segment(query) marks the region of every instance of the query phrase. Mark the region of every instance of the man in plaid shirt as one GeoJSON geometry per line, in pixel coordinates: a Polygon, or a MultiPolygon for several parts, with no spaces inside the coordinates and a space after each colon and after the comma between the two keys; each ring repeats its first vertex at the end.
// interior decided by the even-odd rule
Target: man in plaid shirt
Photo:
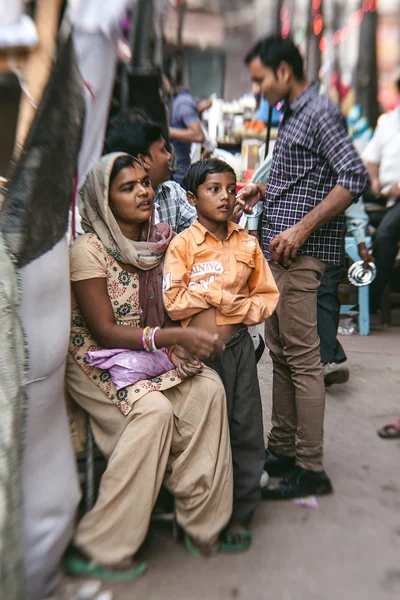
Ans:
{"type": "Polygon", "coordinates": [[[332,485],[323,468],[323,431],[325,400],[325,389],[320,356],[317,329],[317,292],[326,264],[339,264],[344,225],[343,214],[349,205],[362,194],[369,184],[367,173],[347,134],[344,118],[339,109],[326,97],[319,94],[318,83],[309,85],[304,77],[302,56],[291,40],[272,35],[258,43],[250,52],[245,60],[254,84],[272,107],[284,99],[286,108],[274,149],[271,170],[267,185],[251,184],[244,189],[239,202],[245,211],[251,213],[253,206],[263,197],[262,246],[280,292],[280,298],[276,312],[266,323],[266,339],[273,362],[273,396],[272,427],[266,452],[265,468],[271,475],[286,474],[278,486],[263,489],[263,498],[279,499],[332,492],[332,485]]]}
{"type": "Polygon", "coordinates": [[[152,186],[155,191],[155,201],[157,208],[159,222],[168,223],[175,233],[180,233],[189,227],[197,217],[196,209],[189,204],[186,193],[179,184],[171,180],[170,164],[171,155],[167,150],[161,127],[156,123],[140,115],[133,117],[121,116],[115,119],[106,138],[105,147],[105,152],[125,152],[138,158],[142,163],[150,179],[152,186]]]}

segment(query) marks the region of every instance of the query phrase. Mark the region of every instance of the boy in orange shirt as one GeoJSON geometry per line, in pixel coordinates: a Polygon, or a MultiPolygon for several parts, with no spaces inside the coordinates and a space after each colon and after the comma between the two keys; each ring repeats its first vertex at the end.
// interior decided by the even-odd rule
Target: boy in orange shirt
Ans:
{"type": "Polygon", "coordinates": [[[251,534],[248,527],[260,497],[260,483],[265,457],[261,401],[253,343],[246,326],[261,323],[271,316],[276,306],[279,294],[272,275],[256,238],[249,235],[241,227],[230,220],[236,203],[236,177],[232,168],[226,163],[217,159],[206,159],[193,164],[189,169],[183,181],[189,202],[197,208],[198,220],[172,241],[166,255],[164,270],[164,302],[171,320],[180,320],[183,327],[192,326],[201,327],[217,335],[225,344],[225,351],[207,362],[221,377],[226,390],[234,473],[234,498],[232,519],[221,540],[221,550],[238,551],[248,548],[251,542],[251,534]]]}

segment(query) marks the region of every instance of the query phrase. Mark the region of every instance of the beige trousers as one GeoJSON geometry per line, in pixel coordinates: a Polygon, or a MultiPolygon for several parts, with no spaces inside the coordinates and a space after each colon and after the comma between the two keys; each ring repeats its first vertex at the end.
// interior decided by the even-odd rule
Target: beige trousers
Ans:
{"type": "Polygon", "coordinates": [[[137,400],[128,416],[124,416],[105,394],[89,379],[70,355],[67,364],[67,387],[71,398],[90,414],[93,431],[97,444],[108,459],[108,466],[102,477],[97,502],[79,523],[75,539],[75,544],[96,561],[112,566],[135,554],[146,536],[152,511],[162,483],[174,494],[177,521],[192,538],[201,543],[208,543],[215,539],[228,522],[232,512],[233,490],[232,465],[225,395],[223,385],[215,372],[205,366],[203,373],[163,392],[152,392],[137,400]]]}
{"type": "Polygon", "coordinates": [[[265,330],[266,340],[273,363],[273,394],[272,429],[269,435],[268,447],[277,454],[283,456],[296,456],[296,464],[304,468],[317,471],[323,469],[323,450],[325,390],[321,364],[317,328],[317,292],[325,266],[323,262],[308,256],[298,256],[287,269],[270,261],[271,269],[281,296],[276,311],[266,322],[265,330]]]}

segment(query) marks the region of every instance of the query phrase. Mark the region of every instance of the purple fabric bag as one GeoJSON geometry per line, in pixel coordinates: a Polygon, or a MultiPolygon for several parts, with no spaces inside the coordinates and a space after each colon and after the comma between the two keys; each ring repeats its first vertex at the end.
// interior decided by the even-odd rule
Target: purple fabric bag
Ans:
{"type": "Polygon", "coordinates": [[[153,352],[137,351],[122,349],[105,349],[91,352],[86,352],[85,357],[91,365],[103,370],[108,370],[112,379],[116,386],[117,390],[136,383],[139,381],[156,377],[169,371],[175,369],[175,365],[170,361],[165,351],[153,352]]]}

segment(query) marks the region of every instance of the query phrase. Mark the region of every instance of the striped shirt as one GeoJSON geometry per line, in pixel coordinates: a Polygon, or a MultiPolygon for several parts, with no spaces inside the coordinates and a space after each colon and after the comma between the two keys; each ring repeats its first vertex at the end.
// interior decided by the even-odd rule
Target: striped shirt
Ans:
{"type": "MultiPolygon", "coordinates": [[[[282,122],[279,128],[277,140],[274,147],[272,164],[264,202],[263,227],[263,251],[268,261],[270,259],[269,244],[275,236],[299,222],[305,215],[317,206],[331,191],[338,184],[349,190],[355,201],[367,189],[369,182],[366,170],[347,134],[345,120],[339,108],[325,96],[318,94],[319,84],[315,83],[304,92],[287,108],[282,122]]],[[[344,216],[340,215],[310,235],[298,253],[309,255],[326,262],[339,264],[344,227],[344,216]]]]}
{"type": "Polygon", "coordinates": [[[180,233],[189,227],[197,218],[197,210],[189,204],[185,190],[177,183],[173,181],[166,181],[158,186],[155,192],[155,202],[158,206],[158,217],[160,222],[169,224],[174,232],[180,233]]]}

